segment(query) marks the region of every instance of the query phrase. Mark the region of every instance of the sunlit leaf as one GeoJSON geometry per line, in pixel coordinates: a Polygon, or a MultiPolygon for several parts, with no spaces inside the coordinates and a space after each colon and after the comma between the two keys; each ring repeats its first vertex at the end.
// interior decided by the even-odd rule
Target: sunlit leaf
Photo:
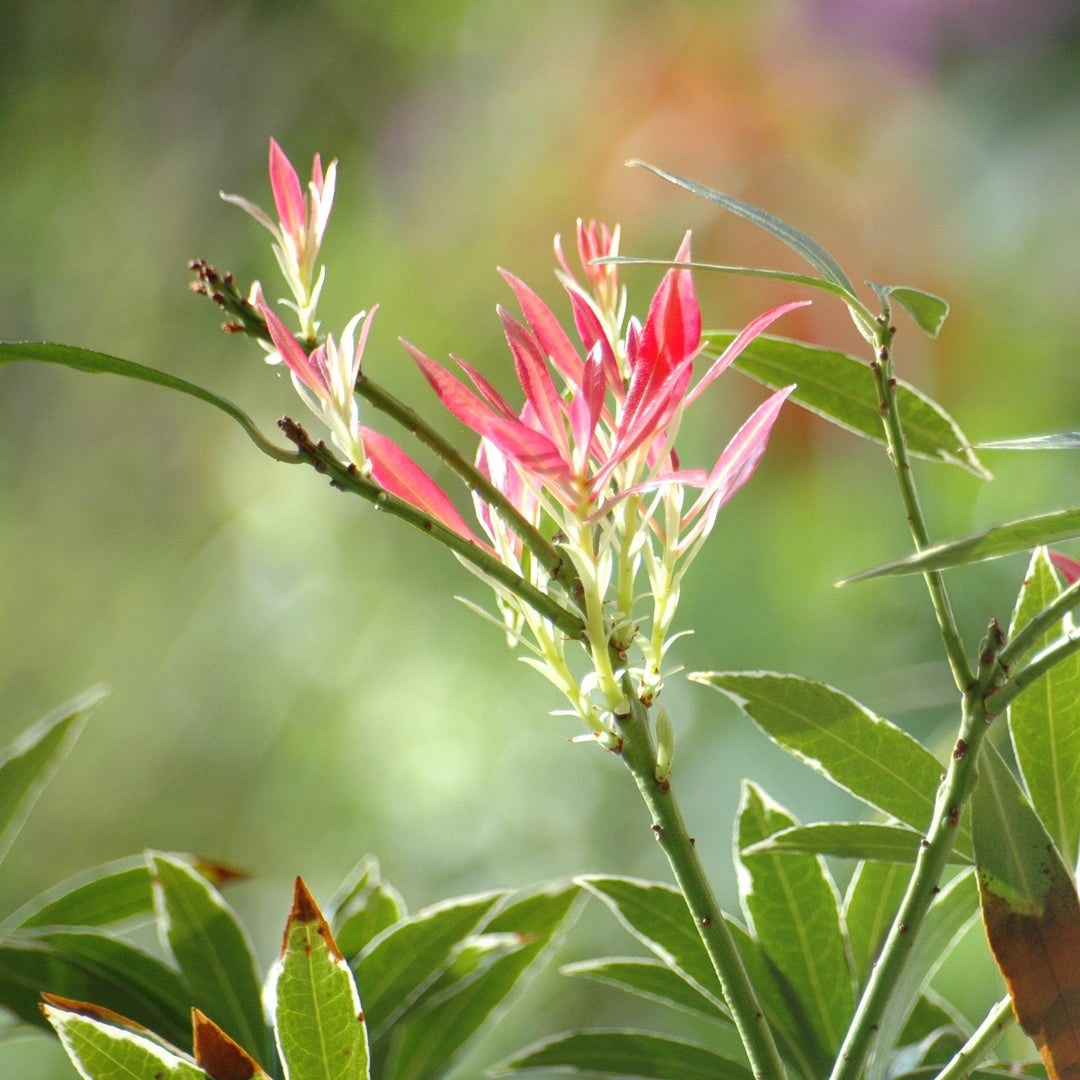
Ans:
{"type": "Polygon", "coordinates": [[[239,424],[260,450],[277,460],[295,462],[300,460],[296,454],[277,447],[263,436],[249,416],[229,401],[203,388],[179,378],[143,365],[99,352],[61,344],[38,342],[0,343],[0,366],[22,361],[51,363],[88,373],[103,373],[114,374],[164,387],[198,399],[211,405],[228,415],[239,424]]]}
{"type": "MultiPolygon", "coordinates": [[[[924,831],[930,823],[942,767],[934,756],[906,732],[879,717],[847,695],[827,685],[796,676],[764,672],[724,673],[696,673],[689,678],[723,692],[775,742],[852,795],[915,829],[924,831]]],[[[962,854],[970,854],[970,835],[963,823],[958,831],[957,847],[962,854]]]]}
{"type": "Polygon", "coordinates": [[[21,734],[12,744],[0,751],[0,861],[2,861],[42,790],[79,734],[88,714],[108,693],[103,687],[95,687],[58,707],[21,734]]]}
{"type": "Polygon", "coordinates": [[[205,1072],[175,1052],[170,1052],[159,1043],[121,1027],[110,1024],[96,1018],[46,1004],[43,1008],[46,1017],[55,1029],[65,1050],[82,1075],[90,1080],[210,1080],[205,1072]]]}
{"type": "Polygon", "coordinates": [[[868,282],[880,298],[884,301],[894,300],[904,308],[920,328],[931,338],[936,338],[950,310],[948,302],[936,295],[917,288],[901,286],[883,286],[868,282]]]}
{"type": "MultiPolygon", "coordinates": [[[[842,428],[883,445],[885,441],[877,394],[868,362],[848,354],[773,335],[759,335],[734,362],[733,367],[773,390],[796,382],[791,400],[842,428]]],[[[909,455],[959,466],[985,480],[991,476],[978,459],[959,425],[940,405],[914,387],[900,380],[897,386],[897,405],[904,427],[909,455]]],[[[708,353],[717,355],[733,341],[734,333],[711,331],[702,336],[708,353]]]]}
{"type": "Polygon", "coordinates": [[[395,888],[382,880],[377,860],[371,856],[365,856],[356,866],[331,900],[327,915],[339,948],[347,958],[355,957],[377,934],[407,916],[407,910],[404,900],[395,888]]]}
{"type": "Polygon", "coordinates": [[[267,998],[272,1004],[275,1037],[287,1080],[366,1080],[370,1073],[367,1029],[351,970],[335,944],[328,925],[301,879],[297,878],[293,906],[286,930],[282,953],[268,980],[267,998]]]}
{"type": "Polygon", "coordinates": [[[1014,554],[1044,544],[1050,544],[1080,536],[1080,509],[1069,509],[1018,520],[990,528],[963,538],[929,547],[918,553],[886,563],[844,579],[841,584],[878,577],[938,571],[1014,554]]]}
{"type": "Polygon", "coordinates": [[[599,1078],[626,1077],[648,1080],[751,1080],[752,1073],[746,1064],[725,1058],[707,1048],[678,1039],[643,1031],[606,1029],[568,1032],[534,1044],[498,1064],[492,1071],[493,1075],[530,1070],[554,1071],[564,1075],[599,1078]]]}
{"type": "MultiPolygon", "coordinates": [[[[912,864],[917,857],[921,836],[907,826],[862,822],[837,822],[794,826],[779,831],[749,848],[744,854],[752,854],[783,851],[795,853],[828,855],[835,857],[912,864]]],[[[953,861],[970,862],[961,853],[953,852],[953,861]]]]}
{"type": "Polygon", "coordinates": [[[155,906],[164,946],[168,949],[191,988],[191,1005],[205,1012],[264,1066],[272,1059],[268,1030],[262,1009],[261,990],[248,937],[236,916],[219,892],[185,863],[165,854],[153,853],[148,856],[154,877],[155,906]]]}
{"type": "Polygon", "coordinates": [[[1071,450],[1080,448],[1080,432],[1067,432],[1037,436],[1023,437],[1012,439],[999,440],[977,444],[977,448],[984,449],[1044,450],[1062,449],[1071,450]]]}
{"type": "Polygon", "coordinates": [[[267,1074],[249,1054],[225,1032],[199,1010],[192,1009],[193,1053],[196,1065],[203,1069],[212,1080],[266,1080],[267,1074]]]}
{"type": "Polygon", "coordinates": [[[507,941],[484,956],[475,953],[460,973],[451,966],[396,1026],[386,1074],[389,1080],[424,1080],[442,1075],[453,1060],[470,1044],[480,1031],[495,1021],[536,972],[545,964],[580,909],[578,885],[557,884],[506,903],[484,926],[484,937],[497,942],[501,937],[507,941]]]}
{"type": "Polygon", "coordinates": [[[831,1053],[838,1049],[854,1008],[854,984],[835,887],[820,857],[782,852],[748,853],[752,847],[775,832],[796,824],[790,815],[755,785],[744,781],[737,828],[740,897],[749,926],[765,952],[793,989],[822,1045],[831,1053]]]}
{"type": "Polygon", "coordinates": [[[1071,877],[1051,839],[1005,763],[993,746],[984,745],[979,757],[979,780],[973,798],[973,827],[980,897],[984,922],[992,950],[1007,983],[1019,1023],[1037,1045],[1051,1080],[1075,1076],[1080,1066],[1080,903],[1071,877]]]}
{"type": "Polygon", "coordinates": [[[673,1007],[682,1011],[730,1023],[727,1013],[711,995],[702,994],[668,965],[657,959],[637,958],[608,958],[582,961],[565,965],[559,971],[565,975],[582,977],[621,989],[641,997],[673,1007]]]}
{"type": "Polygon", "coordinates": [[[860,984],[865,984],[905,892],[911,871],[909,867],[895,863],[865,862],[857,867],[848,885],[844,903],[844,915],[855,972],[860,984]]]}

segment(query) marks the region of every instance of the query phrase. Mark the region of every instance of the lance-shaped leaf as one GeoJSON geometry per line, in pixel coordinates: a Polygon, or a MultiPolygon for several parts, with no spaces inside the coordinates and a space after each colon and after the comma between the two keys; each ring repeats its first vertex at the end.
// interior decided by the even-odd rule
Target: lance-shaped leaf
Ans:
{"type": "Polygon", "coordinates": [[[44,1016],[56,1031],[62,1045],[81,1075],[89,1080],[215,1080],[172,1048],[168,1048],[147,1035],[141,1035],[127,1027],[122,1017],[116,1017],[117,1023],[111,1023],[92,1014],[90,1009],[81,1010],[76,1002],[65,1002],[63,1007],[56,1003],[48,1002],[41,1007],[44,1016]]]}
{"type": "MultiPolygon", "coordinates": [[[[762,335],[748,345],[732,366],[772,389],[794,383],[798,384],[790,399],[846,430],[879,443],[885,443],[877,393],[868,363],[858,357],[781,337],[762,335]]],[[[909,454],[921,458],[960,466],[984,480],[991,475],[981,464],[955,420],[936,402],[903,380],[897,383],[897,407],[903,422],[909,454]]],[[[730,332],[710,331],[702,338],[709,353],[718,353],[729,346],[736,336],[730,332]]]]}
{"type": "Polygon", "coordinates": [[[268,979],[267,998],[272,1004],[275,1036],[287,1080],[366,1080],[369,1075],[369,1055],[367,1029],[352,973],[333,940],[330,929],[302,880],[297,878],[294,903],[285,934],[282,954],[268,979]]]}
{"type": "MultiPolygon", "coordinates": [[[[1009,710],[1009,728],[1018,763],[1033,805],[1069,866],[1075,865],[1080,837],[1080,654],[1073,653],[1051,668],[1044,676],[1011,703],[1009,710]]],[[[1045,547],[1035,550],[1016,603],[1009,633],[1010,638],[1060,594],[1063,588],[1045,547]]],[[[1068,615],[1033,647],[1039,649],[1057,637],[1073,631],[1073,619],[1068,615]]]]}
{"type": "Polygon", "coordinates": [[[832,1053],[838,1048],[854,1008],[854,983],[835,886],[820,857],[779,852],[748,854],[750,848],[775,832],[796,824],[792,817],[755,785],[744,782],[737,827],[737,866],[741,901],[749,925],[765,952],[794,991],[821,1044],[832,1053]]]}
{"type": "Polygon", "coordinates": [[[673,1007],[681,1011],[701,1016],[730,1025],[731,1021],[726,1011],[710,996],[701,993],[668,965],[656,959],[626,957],[589,960],[564,965],[559,969],[562,975],[581,977],[615,987],[646,999],[673,1007]]]}
{"type": "MultiPolygon", "coordinates": [[[[796,676],[764,672],[694,673],[689,678],[722,692],[778,744],[854,796],[917,830],[925,831],[931,820],[942,767],[933,755],[907,733],[830,686],[796,676]]],[[[958,831],[957,846],[962,854],[970,854],[970,834],[963,823],[958,831]]]]}
{"type": "Polygon", "coordinates": [[[217,891],[188,865],[168,855],[153,853],[148,858],[153,871],[155,903],[164,946],[171,953],[191,989],[191,1005],[199,1008],[235,1038],[255,1059],[268,1064],[272,1054],[250,942],[234,912],[217,891]]]}
{"type": "Polygon", "coordinates": [[[328,917],[340,950],[348,958],[356,956],[377,934],[406,916],[407,910],[404,899],[390,884],[382,880],[377,860],[369,855],[362,859],[338,889],[330,903],[328,917]]]}
{"type": "Polygon", "coordinates": [[[493,1075],[534,1070],[573,1076],[602,1078],[625,1077],[647,1080],[751,1080],[753,1074],[745,1063],[726,1058],[705,1047],[679,1039],[644,1031],[612,1029],[567,1032],[534,1044],[494,1066],[493,1075]]]}
{"type": "Polygon", "coordinates": [[[877,577],[903,575],[943,570],[1006,556],[1044,544],[1050,544],[1080,536],[1080,509],[1071,508],[1051,513],[1018,520],[993,527],[960,539],[939,544],[907,557],[889,562],[844,579],[841,584],[877,577]]]}
{"type": "MultiPolygon", "coordinates": [[[[152,874],[143,856],[131,856],[84,871],[40,894],[15,911],[0,924],[0,928],[31,929],[41,927],[101,927],[126,921],[153,913],[152,874]]],[[[219,885],[241,876],[238,872],[222,865],[194,858],[191,866],[212,884],[219,885]]],[[[185,856],[173,855],[186,862],[185,856]]]]}
{"type": "Polygon", "coordinates": [[[1080,906],[1073,881],[1041,821],[1023,795],[1013,775],[992,746],[984,745],[979,760],[979,779],[973,799],[973,828],[980,898],[987,935],[998,964],[1006,980],[1018,1020],[1037,1045],[1051,1080],[1068,1080],[1080,1074],[1080,906]]]}
{"type": "MultiPolygon", "coordinates": [[[[920,834],[903,825],[862,822],[836,822],[793,826],[779,831],[750,847],[744,854],[785,852],[826,855],[835,857],[908,864],[914,863],[920,844],[920,834]]],[[[971,862],[968,858],[955,851],[950,855],[954,862],[971,862]]]]}
{"type": "Polygon", "coordinates": [[[999,440],[977,444],[977,448],[984,449],[1008,449],[1031,450],[1064,449],[1069,450],[1080,449],[1080,432],[1065,432],[1036,436],[1022,437],[1014,439],[999,440]]]}
{"type": "Polygon", "coordinates": [[[267,1080],[267,1074],[249,1054],[226,1033],[198,1009],[192,1009],[193,1053],[196,1065],[203,1069],[212,1080],[267,1080]]]}
{"type": "Polygon", "coordinates": [[[156,1032],[178,1046],[189,1047],[189,993],[175,971],[130,944],[98,931],[15,932],[0,941],[0,1003],[28,1024],[44,1024],[38,1005],[43,992],[81,1001],[91,1001],[156,1032]]]}
{"type": "Polygon", "coordinates": [[[444,1074],[449,1065],[483,1028],[493,1023],[554,951],[580,908],[578,884],[556,884],[507,904],[485,924],[483,937],[495,948],[478,941],[475,948],[460,950],[456,961],[397,1025],[386,1074],[392,1080],[427,1080],[444,1074]]]}
{"type": "Polygon", "coordinates": [[[8,343],[0,342],[0,366],[13,362],[24,361],[53,363],[87,373],[103,373],[114,374],[161,386],[201,400],[215,407],[236,421],[262,452],[280,461],[298,462],[302,459],[294,453],[277,447],[262,435],[250,417],[229,401],[195,384],[149,367],[103,353],[61,344],[34,342],[8,343]]]}
{"type": "Polygon", "coordinates": [[[478,927],[505,892],[490,892],[482,895],[458,898],[428,907],[389,927],[370,942],[355,961],[353,967],[364,1003],[368,1027],[373,1040],[377,1039],[403,1010],[443,972],[449,962],[453,949],[478,927]]]}
{"type": "Polygon", "coordinates": [[[920,289],[904,286],[884,286],[871,282],[867,282],[883,302],[895,301],[901,305],[924,332],[932,338],[936,338],[950,310],[948,302],[936,295],[920,289]]]}
{"type": "Polygon", "coordinates": [[[42,790],[79,734],[88,714],[108,693],[103,687],[96,687],[58,707],[20,735],[14,742],[0,752],[0,861],[2,861],[42,790]]]}
{"type": "Polygon", "coordinates": [[[844,914],[855,973],[861,986],[866,981],[901,902],[910,876],[910,870],[905,866],[893,863],[865,862],[858,866],[850,881],[845,895],[844,914]]]}

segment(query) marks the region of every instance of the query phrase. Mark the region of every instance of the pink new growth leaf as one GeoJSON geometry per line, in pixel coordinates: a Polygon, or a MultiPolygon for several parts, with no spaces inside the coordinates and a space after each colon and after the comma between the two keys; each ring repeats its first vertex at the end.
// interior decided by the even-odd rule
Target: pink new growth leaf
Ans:
{"type": "Polygon", "coordinates": [[[299,237],[306,231],[307,211],[304,194],[296,171],[276,140],[271,137],[269,155],[269,168],[272,191],[279,219],[285,233],[295,238],[299,237]]]}
{"type": "Polygon", "coordinates": [[[259,309],[266,321],[273,343],[286,364],[299,379],[320,398],[325,398],[328,391],[325,379],[312,365],[306,352],[293,335],[275,313],[264,303],[260,302],[259,309]]]}

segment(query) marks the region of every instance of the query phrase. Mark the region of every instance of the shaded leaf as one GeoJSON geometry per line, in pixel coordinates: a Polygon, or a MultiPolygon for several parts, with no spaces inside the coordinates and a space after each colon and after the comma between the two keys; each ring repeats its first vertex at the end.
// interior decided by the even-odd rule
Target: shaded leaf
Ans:
{"type": "Polygon", "coordinates": [[[996,960],[1006,980],[1018,1020],[1038,1048],[1051,1080],[1080,1075],[1080,903],[1071,877],[1048,834],[1008,768],[992,745],[984,745],[979,757],[979,780],[973,798],[973,822],[979,890],[985,928],[996,960]]]}
{"type": "Polygon", "coordinates": [[[282,954],[268,978],[267,1000],[272,1001],[274,1032],[287,1080],[366,1080],[370,1072],[367,1030],[352,972],[336,946],[327,923],[301,879],[297,878],[292,911],[286,929],[282,954]]]}
{"type": "Polygon", "coordinates": [[[353,870],[330,902],[328,918],[340,949],[345,957],[354,957],[380,932],[406,916],[407,910],[404,900],[395,888],[382,881],[377,860],[371,855],[364,857],[353,870]]]}
{"type": "MultiPolygon", "coordinates": [[[[846,430],[881,444],[885,442],[877,395],[869,365],[860,358],[790,339],[769,335],[759,335],[734,362],[733,367],[773,390],[797,382],[791,400],[846,430]]],[[[959,466],[985,480],[991,476],[978,459],[959,425],[940,405],[914,387],[900,380],[897,389],[897,402],[907,440],[909,454],[925,459],[959,466]]],[[[709,353],[720,353],[734,339],[734,333],[709,331],[702,338],[709,353]]]]}
{"type": "Polygon", "coordinates": [[[205,1072],[180,1056],[179,1052],[169,1050],[151,1039],[93,1017],[47,1004],[42,1007],[45,1017],[54,1028],[67,1054],[83,1076],[95,1080],[209,1080],[205,1072]]]}
{"type": "Polygon", "coordinates": [[[166,854],[151,853],[148,857],[153,873],[155,905],[164,947],[170,952],[191,989],[191,1003],[219,1024],[257,1060],[267,1065],[272,1059],[267,1025],[263,1014],[260,985],[256,975],[253,953],[246,933],[222,895],[188,865],[166,854]]]}
{"type": "Polygon", "coordinates": [[[564,975],[582,977],[627,991],[638,996],[667,1005],[683,1011],[730,1023],[728,1015],[713,998],[700,992],[668,965],[658,959],[636,958],[608,958],[582,961],[565,965],[559,970],[564,975]]]}
{"type": "MultiPolygon", "coordinates": [[[[793,826],[779,831],[750,847],[744,854],[752,854],[783,851],[806,854],[819,854],[842,858],[912,864],[919,850],[920,834],[902,825],[861,822],[837,822],[793,826]]],[[[971,862],[968,858],[954,851],[952,859],[959,862],[971,862]]]]}
{"type": "Polygon", "coordinates": [[[867,980],[905,892],[911,871],[907,866],[893,863],[865,862],[857,867],[848,885],[844,903],[844,914],[855,973],[861,986],[867,980]]]}
{"type": "Polygon", "coordinates": [[[1067,509],[1047,514],[1018,520],[990,528],[963,538],[929,547],[918,553],[889,562],[844,579],[840,585],[876,577],[902,575],[943,570],[1013,554],[1044,544],[1049,544],[1080,536],[1080,509],[1067,509]]]}
{"type": "Polygon", "coordinates": [[[1080,432],[1065,432],[1003,440],[999,440],[977,444],[977,448],[984,449],[1007,449],[1030,450],[1061,449],[1071,450],[1080,448],[1080,432]]]}
{"type": "Polygon", "coordinates": [[[744,781],[737,826],[737,860],[740,897],[749,926],[765,952],[794,991],[823,1047],[831,1053],[838,1049],[855,1005],[854,984],[835,887],[820,857],[779,852],[750,854],[748,849],[775,832],[795,825],[794,819],[757,786],[744,781]]]}
{"type": "Polygon", "coordinates": [[[571,1076],[648,1078],[652,1080],[751,1080],[752,1074],[747,1065],[723,1057],[704,1047],[677,1039],[644,1031],[605,1029],[568,1032],[534,1044],[498,1064],[491,1072],[496,1075],[535,1069],[554,1070],[571,1076]]]}
{"type": "MultiPolygon", "coordinates": [[[[934,801],[943,768],[933,755],[907,733],[871,712],[849,696],[829,686],[796,676],[765,672],[691,673],[690,679],[712,687],[728,697],[776,743],[861,800],[919,831],[925,830],[932,818],[934,801]]],[[[964,856],[971,853],[969,832],[963,823],[958,831],[957,848],[964,856]]]]}
{"type": "MultiPolygon", "coordinates": [[[[1065,657],[1009,705],[1008,722],[1017,761],[1033,806],[1070,866],[1075,866],[1080,838],[1080,654],[1074,653],[1065,657]]],[[[1062,592],[1062,585],[1045,548],[1035,550],[1016,603],[1009,631],[1010,638],[1062,592]]],[[[1060,623],[1032,647],[1037,651],[1059,636],[1073,632],[1073,618],[1067,614],[1060,623]]]]}
{"type": "Polygon", "coordinates": [[[184,1049],[190,1048],[189,992],[175,972],[150,955],[121,940],[97,931],[39,931],[7,935],[0,943],[0,1003],[29,1024],[45,1024],[38,1007],[43,991],[69,999],[88,1001],[129,1018],[184,1049]]]}
{"type": "Polygon", "coordinates": [[[523,989],[528,979],[544,965],[577,915],[580,889],[576,883],[555,885],[512,901],[501,907],[484,927],[484,938],[505,939],[501,947],[484,954],[474,952],[460,971],[450,967],[396,1027],[387,1075],[395,1080],[418,1080],[438,1076],[481,1030],[509,1006],[511,995],[523,989]]]}
{"type": "Polygon", "coordinates": [[[212,1080],[263,1080],[268,1076],[250,1055],[198,1009],[192,1009],[193,1038],[193,1053],[196,1065],[203,1069],[212,1080]]]}
{"type": "Polygon", "coordinates": [[[919,997],[898,1040],[899,1047],[917,1047],[908,1064],[901,1066],[895,1055],[890,1064],[890,1071],[907,1071],[931,1059],[943,1063],[957,1051],[971,1032],[970,1026],[931,991],[926,991],[919,997]]]}
{"type": "Polygon", "coordinates": [[[506,895],[503,891],[484,894],[445,901],[422,910],[388,928],[370,942],[352,965],[364,1005],[368,1029],[375,1041],[411,1002],[440,975],[450,961],[453,949],[478,927],[497,902],[506,895]]]}
{"type": "Polygon", "coordinates": [[[904,308],[920,328],[931,338],[937,337],[950,309],[948,302],[936,295],[917,288],[898,286],[883,286],[868,282],[884,303],[892,299],[904,308]]]}
{"type": "Polygon", "coordinates": [[[91,689],[55,709],[16,738],[14,742],[0,752],[0,862],[4,858],[42,790],[79,734],[88,714],[107,694],[107,690],[100,686],[91,689]]]}

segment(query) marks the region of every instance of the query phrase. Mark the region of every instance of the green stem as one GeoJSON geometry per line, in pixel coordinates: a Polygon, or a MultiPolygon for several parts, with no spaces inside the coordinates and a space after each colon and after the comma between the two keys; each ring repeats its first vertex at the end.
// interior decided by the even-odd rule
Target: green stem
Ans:
{"type": "Polygon", "coordinates": [[[585,627],[580,617],[567,610],[483,549],[475,542],[449,528],[411,504],[389,493],[372,481],[367,479],[352,465],[345,465],[321,442],[313,442],[301,426],[287,417],[278,422],[285,434],[298,448],[299,454],[319,472],[328,476],[333,486],[359,495],[380,509],[405,521],[431,536],[522,600],[570,638],[578,639],[584,635],[585,627]]]}
{"type": "MultiPolygon", "coordinates": [[[[885,432],[888,452],[895,473],[911,534],[917,551],[927,548],[931,543],[912,475],[903,428],[897,405],[897,389],[891,347],[894,332],[887,309],[877,323],[877,354],[871,365],[885,432]]],[[[959,633],[942,574],[935,571],[924,574],[940,633],[957,688],[963,693],[972,682],[974,675],[959,633]]]]}
{"type": "Polygon", "coordinates": [[[630,704],[630,713],[618,717],[622,746],[621,757],[633,776],[652,818],[652,830],[671,867],[720,982],[723,993],[757,1080],[784,1080],[785,1071],[762,1008],[755,995],[739,953],[699,860],[694,841],[688,833],[669,780],[656,779],[657,762],[646,709],[637,696],[629,676],[623,676],[623,687],[630,704]]]}
{"type": "Polygon", "coordinates": [[[1009,675],[1008,679],[987,703],[993,707],[993,716],[1002,713],[1015,698],[1057,664],[1080,649],[1080,632],[1075,631],[1071,634],[1057,639],[1033,657],[1030,663],[1019,671],[1009,675]]]}
{"type": "Polygon", "coordinates": [[[1025,624],[1010,640],[1000,654],[999,661],[1006,670],[1025,655],[1064,615],[1080,603],[1080,580],[1065,589],[1041,611],[1025,624]]]}
{"type": "Polygon", "coordinates": [[[1007,995],[993,1007],[979,1027],[949,1061],[934,1080],[967,1080],[974,1069],[986,1059],[992,1047],[1015,1021],[1011,998],[1007,995]]]}

